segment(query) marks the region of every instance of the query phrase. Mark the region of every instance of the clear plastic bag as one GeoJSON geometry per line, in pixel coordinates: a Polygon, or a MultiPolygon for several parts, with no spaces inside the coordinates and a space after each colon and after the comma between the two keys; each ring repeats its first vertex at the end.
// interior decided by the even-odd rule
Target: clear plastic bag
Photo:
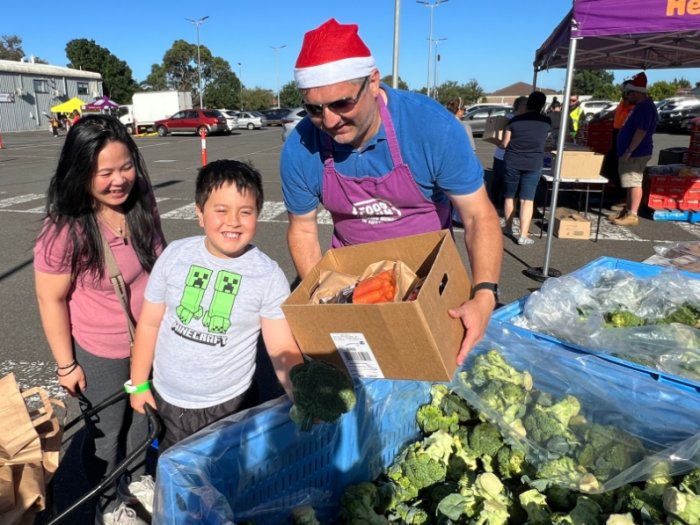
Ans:
{"type": "Polygon", "coordinates": [[[665,318],[686,304],[700,306],[700,280],[688,277],[676,270],[670,269],[652,277],[640,278],[627,271],[596,268],[546,281],[540,290],[531,294],[524,306],[522,315],[513,320],[514,324],[537,332],[541,332],[594,351],[606,353],[665,372],[700,382],[700,367],[693,365],[700,362],[700,329],[676,323],[667,324],[665,318]],[[616,312],[629,312],[646,321],[646,326],[616,328],[611,325],[610,315],[616,312]]]}
{"type": "MultiPolygon", "coordinates": [[[[485,337],[469,355],[460,371],[466,372],[466,382],[455,376],[452,387],[491,421],[499,426],[511,445],[524,449],[530,462],[536,467],[542,467],[547,462],[563,456],[578,457],[585,442],[572,445],[564,451],[555,450],[522,434],[512,422],[506,422],[502,416],[487,405],[470,383],[469,374],[478,358],[494,348],[510,365],[520,372],[527,371],[532,377],[532,403],[541,392],[548,396],[551,402],[558,402],[571,394],[580,402],[580,413],[587,423],[609,426],[610,432],[608,437],[621,443],[636,440],[643,445],[643,452],[636,450],[637,460],[606,478],[597,479],[598,483],[585,490],[580,486],[574,488],[590,492],[605,492],[629,483],[649,479],[663,461],[671,475],[684,473],[700,465],[700,405],[697,394],[657,381],[648,374],[608,362],[596,356],[569,349],[558,343],[547,341],[492,323],[485,337]]],[[[562,478],[551,480],[559,484],[572,486],[572,480],[562,478]]],[[[586,471],[595,474],[595,468],[586,471]]]]}

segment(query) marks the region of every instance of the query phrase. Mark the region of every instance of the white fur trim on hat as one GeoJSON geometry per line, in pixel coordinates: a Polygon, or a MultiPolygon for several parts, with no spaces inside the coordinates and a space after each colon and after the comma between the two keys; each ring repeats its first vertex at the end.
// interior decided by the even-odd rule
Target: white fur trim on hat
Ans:
{"type": "Polygon", "coordinates": [[[356,57],[343,59],[315,66],[300,68],[296,68],[294,72],[297,86],[300,89],[304,89],[328,85],[363,77],[369,76],[375,68],[375,59],[370,55],[369,57],[356,57]]]}
{"type": "Polygon", "coordinates": [[[642,86],[637,86],[630,83],[631,84],[626,84],[624,88],[625,91],[633,91],[643,93],[647,93],[647,88],[642,86]]]}

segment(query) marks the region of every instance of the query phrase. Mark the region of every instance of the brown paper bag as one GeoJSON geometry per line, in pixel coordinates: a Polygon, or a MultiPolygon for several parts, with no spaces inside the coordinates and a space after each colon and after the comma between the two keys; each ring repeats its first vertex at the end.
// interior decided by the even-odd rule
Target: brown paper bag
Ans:
{"type": "Polygon", "coordinates": [[[38,388],[33,388],[21,393],[13,373],[0,379],[0,416],[14,422],[16,426],[4,426],[0,432],[0,525],[32,524],[36,513],[46,507],[46,488],[58,466],[62,435],[62,425],[53,407],[64,407],[62,402],[50,399],[45,390],[38,388]],[[30,409],[27,405],[28,399],[32,406],[38,407],[30,409]],[[19,449],[21,443],[25,444],[19,449]]]}
{"type": "Polygon", "coordinates": [[[359,281],[363,280],[388,270],[393,270],[396,287],[394,302],[399,302],[404,300],[412,288],[417,276],[406,264],[401,261],[383,260],[369,265],[360,276],[359,281]]]}

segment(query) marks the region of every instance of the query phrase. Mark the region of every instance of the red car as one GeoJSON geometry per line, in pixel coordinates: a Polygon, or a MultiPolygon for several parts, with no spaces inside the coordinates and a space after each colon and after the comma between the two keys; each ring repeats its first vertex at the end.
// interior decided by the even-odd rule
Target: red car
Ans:
{"type": "Polygon", "coordinates": [[[155,128],[160,136],[165,136],[171,133],[194,133],[199,134],[203,129],[207,134],[220,133],[230,133],[225,117],[218,110],[207,110],[187,109],[179,112],[166,119],[160,120],[155,122],[155,128]]]}

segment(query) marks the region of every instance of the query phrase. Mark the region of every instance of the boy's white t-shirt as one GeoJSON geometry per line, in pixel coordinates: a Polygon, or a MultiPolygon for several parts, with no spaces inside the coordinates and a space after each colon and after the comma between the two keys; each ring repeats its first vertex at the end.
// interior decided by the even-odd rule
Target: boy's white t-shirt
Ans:
{"type": "Polygon", "coordinates": [[[224,259],[213,256],[205,247],[205,236],[196,236],[172,242],[159,257],[150,276],[144,297],[151,303],[165,304],[166,308],[157,339],[153,369],[153,382],[155,388],[165,401],[179,407],[191,409],[205,408],[220,404],[245,392],[251,385],[255,370],[257,343],[261,327],[261,319],[284,319],[281,305],[290,293],[288,281],[278,264],[252,245],[241,257],[224,259]]]}

